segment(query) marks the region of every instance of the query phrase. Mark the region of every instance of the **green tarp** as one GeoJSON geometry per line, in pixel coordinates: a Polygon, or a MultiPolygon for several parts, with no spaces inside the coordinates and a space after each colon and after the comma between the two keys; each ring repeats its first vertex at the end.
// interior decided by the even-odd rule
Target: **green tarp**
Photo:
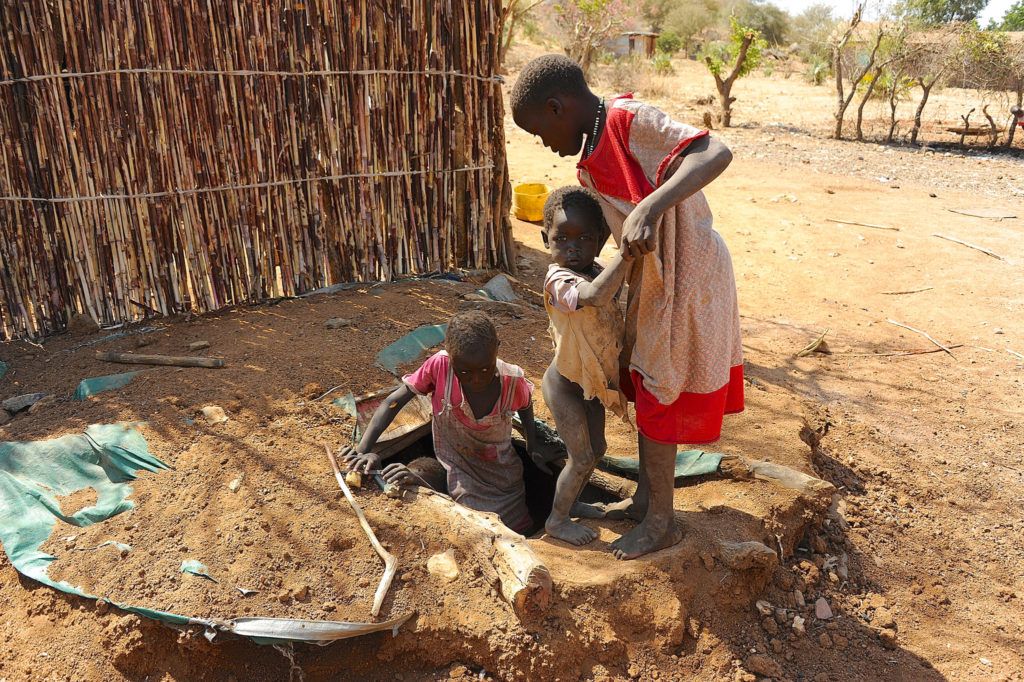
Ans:
{"type": "Polygon", "coordinates": [[[384,369],[396,375],[398,366],[412,361],[419,357],[422,351],[438,345],[444,341],[447,325],[425,325],[402,337],[380,351],[376,357],[376,363],[384,369]]]}
{"type": "MultiPolygon", "coordinates": [[[[710,453],[699,450],[678,451],[676,458],[674,475],[676,479],[709,474],[713,473],[718,470],[723,455],[719,453],[710,453]]],[[[634,458],[606,456],[598,463],[598,467],[609,472],[635,479],[639,472],[639,460],[634,458]]]]}
{"type": "Polygon", "coordinates": [[[123,373],[95,377],[84,379],[80,382],[73,396],[74,399],[80,401],[84,400],[88,397],[102,392],[122,388],[132,381],[142,371],[135,371],[131,372],[123,373]]]}
{"type": "MultiPolygon", "coordinates": [[[[40,442],[0,442],[0,541],[9,560],[20,573],[57,590],[89,599],[100,599],[68,583],[51,579],[47,569],[57,558],[40,550],[59,520],[81,528],[98,523],[133,508],[130,484],[140,471],[158,472],[170,468],[150,453],[145,439],[132,424],[91,425],[83,433],[40,442]],[[88,488],[96,490],[96,504],[69,515],[63,512],[57,499],[88,488]]],[[[387,630],[396,631],[412,614],[381,623],[355,623],[264,618],[247,618],[224,622],[180,615],[111,601],[116,608],[173,625],[202,625],[211,636],[217,630],[238,633],[260,643],[300,641],[327,644],[338,639],[387,630]]],[[[196,561],[185,561],[181,570],[208,577],[207,569],[196,561]]],[[[129,546],[114,542],[116,548],[130,550],[129,546]]]]}
{"type": "Polygon", "coordinates": [[[2,379],[7,372],[9,367],[8,364],[1,360],[0,361],[0,379],[2,379]]]}

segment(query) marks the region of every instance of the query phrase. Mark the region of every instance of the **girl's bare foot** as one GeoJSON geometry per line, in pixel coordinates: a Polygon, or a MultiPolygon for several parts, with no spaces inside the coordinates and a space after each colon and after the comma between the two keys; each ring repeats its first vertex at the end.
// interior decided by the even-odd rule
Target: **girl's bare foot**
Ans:
{"type": "Polygon", "coordinates": [[[599,507],[604,513],[605,518],[612,520],[619,520],[630,519],[638,522],[643,520],[647,512],[647,507],[646,500],[638,500],[635,496],[615,503],[608,503],[600,504],[599,507]]]}
{"type": "Polygon", "coordinates": [[[545,524],[545,531],[550,535],[573,545],[578,546],[588,544],[597,538],[597,532],[592,529],[568,519],[557,521],[553,521],[549,518],[545,524]]]}
{"type": "Polygon", "coordinates": [[[605,518],[605,512],[603,507],[591,504],[576,501],[573,505],[570,512],[570,516],[580,518],[587,518],[594,519],[605,518]]]}
{"type": "Polygon", "coordinates": [[[678,543],[682,538],[682,533],[676,526],[671,515],[666,519],[647,517],[640,524],[611,544],[614,556],[621,560],[628,560],[663,549],[678,543]]]}

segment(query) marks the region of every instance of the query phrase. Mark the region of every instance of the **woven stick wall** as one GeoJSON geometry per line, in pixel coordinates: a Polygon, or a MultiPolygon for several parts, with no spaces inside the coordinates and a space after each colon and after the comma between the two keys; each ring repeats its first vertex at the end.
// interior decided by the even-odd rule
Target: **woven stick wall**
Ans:
{"type": "Polygon", "coordinates": [[[297,0],[258,2],[247,0],[22,0],[0,3],[0,330],[3,336],[43,334],[61,329],[76,311],[106,323],[137,319],[151,312],[201,311],[299,293],[337,282],[388,279],[398,275],[439,270],[511,265],[501,91],[495,75],[500,29],[501,0],[297,0]]]}

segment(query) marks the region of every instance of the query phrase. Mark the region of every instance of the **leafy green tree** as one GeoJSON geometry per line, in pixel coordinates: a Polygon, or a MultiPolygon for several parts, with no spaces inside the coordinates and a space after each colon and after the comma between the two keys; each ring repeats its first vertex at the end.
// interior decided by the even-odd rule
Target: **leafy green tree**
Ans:
{"type": "Polygon", "coordinates": [[[908,19],[925,26],[937,26],[953,22],[970,22],[975,21],[980,13],[987,5],[990,0],[905,0],[904,11],[908,19]]]}
{"type": "Polygon", "coordinates": [[[818,3],[810,6],[792,20],[791,34],[799,48],[800,55],[807,63],[815,63],[830,60],[831,52],[829,44],[829,40],[835,29],[837,20],[830,5],[823,3],[818,3]]]}
{"type": "Polygon", "coordinates": [[[677,0],[665,20],[664,28],[678,34],[683,42],[683,47],[690,55],[694,41],[702,32],[716,24],[719,20],[721,9],[720,0],[677,0]]]}
{"type": "Polygon", "coordinates": [[[678,52],[683,46],[683,41],[681,37],[673,31],[668,31],[658,36],[656,43],[656,48],[658,52],[668,55],[672,55],[678,52]]]}
{"type": "Polygon", "coordinates": [[[1024,31],[1024,0],[1017,0],[1006,12],[1001,21],[996,28],[1005,31],[1024,31]]]}
{"type": "Polygon", "coordinates": [[[758,31],[766,42],[771,45],[782,45],[786,42],[790,28],[790,16],[779,7],[765,0],[738,0],[732,7],[732,15],[736,17],[740,24],[758,31]]]}
{"type": "Polygon", "coordinates": [[[721,109],[720,118],[722,127],[729,127],[731,123],[731,107],[736,98],[731,96],[731,90],[736,80],[747,75],[759,66],[767,44],[758,30],[740,23],[736,17],[732,17],[730,21],[731,33],[728,43],[713,45],[703,53],[703,61],[714,78],[719,96],[721,109]]]}

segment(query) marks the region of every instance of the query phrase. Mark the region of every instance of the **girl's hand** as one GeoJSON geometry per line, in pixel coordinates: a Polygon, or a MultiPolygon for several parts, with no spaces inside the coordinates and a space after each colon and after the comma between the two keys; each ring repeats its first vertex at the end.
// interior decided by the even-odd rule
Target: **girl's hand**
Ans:
{"type": "Polygon", "coordinates": [[[401,487],[408,487],[419,484],[416,478],[406,465],[399,463],[393,463],[382,469],[381,476],[385,482],[389,484],[401,487]]]}
{"type": "Polygon", "coordinates": [[[340,458],[343,464],[347,467],[349,471],[358,471],[362,473],[366,473],[372,470],[379,469],[382,460],[379,454],[373,453],[359,453],[353,446],[349,446],[342,449],[340,453],[340,458]]]}
{"type": "Polygon", "coordinates": [[[620,249],[624,258],[641,257],[654,251],[657,245],[657,217],[653,215],[641,204],[636,207],[626,218],[622,228],[620,249]]]}

